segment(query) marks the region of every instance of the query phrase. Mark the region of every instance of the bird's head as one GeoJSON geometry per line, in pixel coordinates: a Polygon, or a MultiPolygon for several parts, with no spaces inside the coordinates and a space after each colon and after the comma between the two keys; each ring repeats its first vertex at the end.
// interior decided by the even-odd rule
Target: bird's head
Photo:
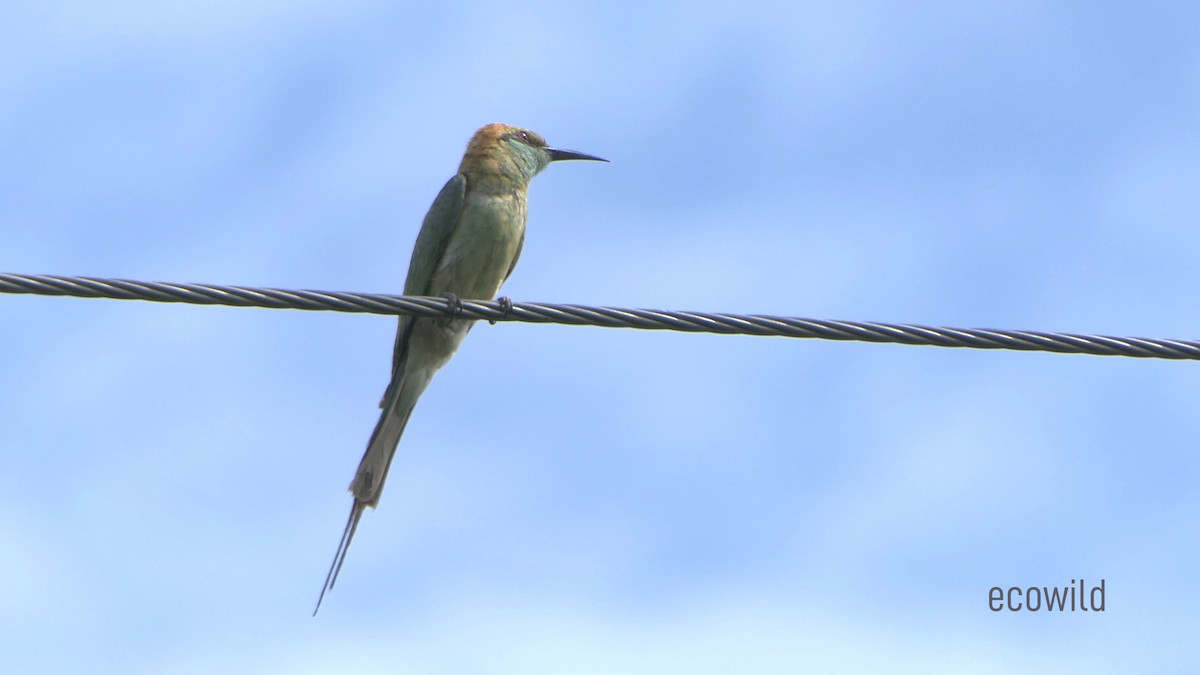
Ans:
{"type": "Polygon", "coordinates": [[[608,161],[599,157],[579,152],[548,147],[546,141],[535,132],[505,124],[493,123],[480,128],[471,139],[460,167],[460,172],[469,177],[484,178],[503,178],[523,186],[553,161],[576,160],[608,161]]]}

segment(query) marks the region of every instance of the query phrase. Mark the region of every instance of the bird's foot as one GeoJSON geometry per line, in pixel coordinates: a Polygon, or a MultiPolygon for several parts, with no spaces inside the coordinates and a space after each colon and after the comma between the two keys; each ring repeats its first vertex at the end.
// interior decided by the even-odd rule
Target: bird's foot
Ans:
{"type": "Polygon", "coordinates": [[[451,292],[445,292],[440,294],[440,296],[446,299],[448,303],[447,313],[449,319],[454,319],[461,315],[463,308],[462,300],[459,296],[451,292]]]}
{"type": "MultiPolygon", "coordinates": [[[[501,296],[495,300],[500,305],[501,315],[504,319],[511,315],[513,308],[513,301],[507,296],[501,296]]],[[[494,326],[497,321],[496,319],[490,319],[489,323],[494,326]]]]}

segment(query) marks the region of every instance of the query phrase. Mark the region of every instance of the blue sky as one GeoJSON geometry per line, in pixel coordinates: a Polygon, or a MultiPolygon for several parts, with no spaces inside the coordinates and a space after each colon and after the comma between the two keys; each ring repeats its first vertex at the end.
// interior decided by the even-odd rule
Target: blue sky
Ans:
{"type": "MultiPolygon", "coordinates": [[[[416,408],[379,509],[366,515],[340,582],[315,620],[309,616],[350,503],[347,486],[375,420],[388,373],[395,320],[383,317],[3,295],[0,382],[0,651],[14,672],[211,673],[1109,672],[1194,670],[1200,503],[1200,388],[1194,363],[512,324],[478,327],[416,408]],[[1105,613],[991,613],[990,586],[1056,586],[1106,580],[1105,613]]],[[[1190,3],[662,3],[406,4],[363,2],[9,3],[0,13],[0,271],[399,293],[419,221],[477,127],[496,120],[531,127],[555,145],[609,157],[611,164],[556,164],[533,183],[527,245],[504,293],[519,300],[1195,339],[1200,159],[1200,10],[1190,3]]]]}

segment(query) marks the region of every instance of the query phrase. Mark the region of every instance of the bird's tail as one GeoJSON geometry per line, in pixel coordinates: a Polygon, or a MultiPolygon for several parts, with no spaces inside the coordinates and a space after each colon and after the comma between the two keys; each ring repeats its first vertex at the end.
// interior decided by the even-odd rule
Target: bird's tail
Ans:
{"type": "Polygon", "coordinates": [[[333,589],[362,515],[366,507],[374,508],[378,503],[386,477],[400,440],[416,402],[428,383],[428,378],[417,378],[425,381],[404,382],[397,388],[391,401],[385,401],[384,409],[372,435],[349,489],[355,498],[345,527],[313,614],[315,616],[327,591],[333,589]]]}

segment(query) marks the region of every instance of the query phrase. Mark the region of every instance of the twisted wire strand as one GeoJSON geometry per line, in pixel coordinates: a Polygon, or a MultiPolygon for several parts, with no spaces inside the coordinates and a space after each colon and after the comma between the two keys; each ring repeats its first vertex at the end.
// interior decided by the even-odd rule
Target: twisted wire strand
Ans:
{"type": "Polygon", "coordinates": [[[965,348],[1033,351],[1200,361],[1200,341],[1142,338],[1013,330],[957,328],[755,315],[617,308],[561,304],[461,300],[458,304],[449,298],[228,286],[204,284],[148,282],[100,278],[0,273],[0,293],[29,294],[234,306],[395,315],[399,314],[495,321],[507,321],[769,336],[965,348]]]}

